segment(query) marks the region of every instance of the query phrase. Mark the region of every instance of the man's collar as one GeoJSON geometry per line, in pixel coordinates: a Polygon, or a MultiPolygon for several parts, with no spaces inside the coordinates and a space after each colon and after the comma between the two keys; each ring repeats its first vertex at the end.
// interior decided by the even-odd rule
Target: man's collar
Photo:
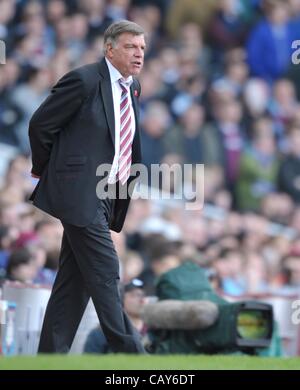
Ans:
{"type": "Polygon", "coordinates": [[[132,84],[133,80],[132,76],[127,77],[129,78],[124,79],[122,75],[116,67],[114,67],[110,61],[105,57],[105,60],[107,64],[110,76],[111,82],[112,83],[116,82],[121,79],[125,81],[123,82],[129,86],[132,84]]]}

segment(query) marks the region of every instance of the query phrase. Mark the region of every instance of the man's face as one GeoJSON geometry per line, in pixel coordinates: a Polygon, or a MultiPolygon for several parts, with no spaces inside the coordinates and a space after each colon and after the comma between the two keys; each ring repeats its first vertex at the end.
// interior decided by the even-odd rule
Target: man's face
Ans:
{"type": "Polygon", "coordinates": [[[125,310],[130,316],[135,317],[139,317],[141,314],[143,307],[145,303],[145,295],[143,290],[139,288],[135,288],[135,289],[129,291],[124,294],[124,308],[125,310]]]}
{"type": "Polygon", "coordinates": [[[107,52],[106,56],[110,61],[119,71],[123,75],[124,79],[132,75],[133,76],[137,76],[141,71],[143,66],[144,60],[145,42],[144,35],[134,35],[130,33],[122,33],[118,38],[116,46],[108,45],[107,52]]]}

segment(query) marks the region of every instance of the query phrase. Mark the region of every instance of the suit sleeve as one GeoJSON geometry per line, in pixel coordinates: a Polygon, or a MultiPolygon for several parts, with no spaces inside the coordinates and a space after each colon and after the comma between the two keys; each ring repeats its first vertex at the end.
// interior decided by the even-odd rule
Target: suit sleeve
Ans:
{"type": "Polygon", "coordinates": [[[29,136],[32,154],[32,173],[40,176],[44,169],[50,158],[51,150],[56,136],[70,120],[79,108],[84,98],[84,90],[83,83],[78,73],[72,71],[63,76],[52,89],[50,94],[33,115],[29,124],[29,136]]]}

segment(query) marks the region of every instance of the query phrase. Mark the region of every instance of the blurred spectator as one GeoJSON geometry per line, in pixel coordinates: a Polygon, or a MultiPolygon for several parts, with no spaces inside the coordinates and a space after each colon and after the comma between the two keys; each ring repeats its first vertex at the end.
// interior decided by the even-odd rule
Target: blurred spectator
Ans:
{"type": "Polygon", "coordinates": [[[27,59],[30,64],[35,67],[39,67],[46,66],[49,59],[53,54],[55,49],[54,42],[54,35],[52,29],[47,26],[45,17],[43,3],[33,0],[25,3],[23,8],[21,10],[21,19],[15,31],[16,39],[21,39],[26,36],[28,55],[27,59]]]}
{"type": "Polygon", "coordinates": [[[209,42],[215,51],[215,55],[221,56],[224,50],[243,45],[246,35],[248,29],[247,22],[241,14],[241,0],[219,0],[217,8],[210,21],[208,29],[209,38],[209,42]]]}
{"type": "Polygon", "coordinates": [[[216,271],[218,276],[221,281],[221,288],[224,293],[230,295],[243,295],[247,290],[246,282],[244,278],[242,273],[243,263],[244,259],[242,253],[235,249],[223,249],[217,258],[213,262],[213,266],[216,271]]]}
{"type": "Polygon", "coordinates": [[[209,67],[209,63],[211,62],[211,49],[206,45],[205,41],[204,32],[200,25],[196,23],[189,22],[185,22],[180,28],[176,42],[176,45],[181,52],[181,53],[188,52],[190,56],[194,56],[196,62],[201,70],[201,74],[208,76],[213,72],[209,67]]]}
{"type": "Polygon", "coordinates": [[[205,149],[205,154],[204,163],[210,165],[216,164],[223,168],[226,181],[230,188],[235,181],[239,173],[240,158],[241,156],[243,144],[243,134],[240,123],[242,112],[240,102],[229,99],[227,100],[220,101],[213,107],[214,121],[204,129],[205,149]]]}
{"type": "Polygon", "coordinates": [[[187,52],[181,52],[180,61],[180,80],[176,86],[177,90],[175,95],[171,102],[171,110],[175,117],[179,117],[193,104],[200,104],[203,100],[203,96],[205,89],[205,82],[202,75],[198,71],[198,65],[194,56],[187,52]]]}
{"type": "Polygon", "coordinates": [[[143,162],[148,169],[151,167],[151,164],[159,164],[162,160],[165,153],[164,135],[170,124],[170,119],[168,111],[166,106],[162,102],[156,101],[148,104],[144,117],[144,118],[141,124],[142,131],[141,132],[141,142],[142,150],[143,162]]]}
{"type": "Polygon", "coordinates": [[[52,285],[54,281],[58,267],[59,259],[60,248],[61,244],[63,231],[62,226],[58,220],[52,219],[45,219],[38,222],[35,227],[35,232],[38,238],[46,253],[46,258],[44,266],[39,272],[36,282],[44,284],[48,284],[52,285]]]}
{"type": "MultiPolygon", "coordinates": [[[[152,212],[152,208],[153,208],[151,203],[148,199],[144,199],[140,198],[141,199],[136,199],[132,202],[127,215],[127,220],[124,229],[128,237],[129,241],[134,240],[139,240],[140,234],[140,226],[143,222],[145,220],[150,216],[152,212]]],[[[140,244],[135,242],[131,245],[138,245],[140,244]]],[[[132,249],[136,249],[133,246],[129,245],[132,249]]]]}
{"type": "Polygon", "coordinates": [[[300,125],[292,125],[289,130],[288,137],[288,148],[289,152],[287,156],[282,160],[280,167],[278,181],[278,186],[280,190],[289,194],[296,203],[300,203],[300,125]]]}
{"type": "Polygon", "coordinates": [[[127,19],[129,9],[130,1],[131,0],[108,0],[108,1],[106,9],[106,15],[112,19],[112,21],[120,20],[123,19],[127,19]]]}
{"type": "MultiPolygon", "coordinates": [[[[133,325],[139,333],[142,339],[146,337],[147,330],[144,324],[141,316],[143,307],[145,303],[145,296],[143,286],[143,282],[140,280],[135,278],[130,281],[124,285],[122,292],[123,301],[124,309],[126,313],[131,321],[133,325]]],[[[85,342],[83,353],[96,353],[103,354],[111,352],[108,345],[107,341],[101,329],[102,328],[96,328],[89,333],[85,342]]]]}
{"type": "Polygon", "coordinates": [[[294,288],[294,293],[295,291],[296,293],[295,288],[299,291],[300,285],[300,263],[299,256],[295,256],[291,255],[285,258],[282,265],[283,267],[283,274],[285,278],[285,285],[291,288],[294,288]]]}
{"type": "Polygon", "coordinates": [[[223,170],[223,167],[220,165],[207,165],[205,166],[204,175],[204,183],[203,188],[198,189],[203,192],[204,199],[206,203],[214,203],[214,199],[217,192],[221,190],[224,187],[225,183],[225,178],[223,170]]]}
{"type": "Polygon", "coordinates": [[[163,244],[156,243],[149,254],[149,265],[145,269],[138,277],[138,278],[142,280],[144,284],[144,288],[146,295],[155,295],[155,282],[160,275],[175,267],[179,266],[180,262],[180,258],[177,254],[176,246],[170,241],[164,240],[163,244]]]}
{"type": "Polygon", "coordinates": [[[16,11],[16,0],[0,0],[0,7],[1,11],[0,16],[0,39],[5,41],[8,45],[8,49],[11,49],[12,41],[12,36],[11,34],[12,30],[11,26],[12,27],[11,23],[15,15],[16,11]]]}
{"type": "Polygon", "coordinates": [[[194,217],[189,218],[189,223],[185,224],[182,228],[183,230],[183,237],[185,242],[194,246],[198,249],[204,248],[208,241],[209,234],[205,221],[202,219],[196,217],[196,216],[194,217]]]}
{"type": "Polygon", "coordinates": [[[62,0],[48,0],[46,6],[46,13],[48,21],[52,26],[55,26],[57,22],[66,16],[68,10],[67,7],[66,2],[62,0]]]}
{"type": "Polygon", "coordinates": [[[84,14],[87,15],[89,28],[88,39],[92,39],[99,35],[99,34],[103,34],[105,30],[112,21],[112,18],[106,14],[105,4],[105,0],[78,0],[79,8],[80,11],[83,11],[84,14]]]}
{"type": "Polygon", "coordinates": [[[10,94],[8,94],[7,87],[7,82],[5,73],[4,69],[0,68],[0,144],[11,145],[15,147],[19,147],[18,135],[17,137],[16,127],[20,122],[24,118],[21,110],[17,105],[11,98],[10,94]]]}
{"type": "Polygon", "coordinates": [[[67,43],[70,57],[72,63],[77,63],[79,60],[83,52],[87,50],[87,45],[86,40],[88,32],[88,21],[86,16],[79,13],[75,13],[70,18],[70,25],[71,37],[67,43]]]}
{"type": "Polygon", "coordinates": [[[243,48],[234,48],[226,52],[224,60],[224,75],[220,78],[215,81],[214,85],[227,85],[228,89],[232,90],[235,97],[238,98],[241,94],[247,79],[249,71],[248,66],[246,62],[246,54],[243,48]]]}
{"type": "Polygon", "coordinates": [[[276,290],[281,288],[284,283],[282,272],[282,263],[283,259],[291,253],[291,242],[287,238],[281,237],[276,237],[266,241],[262,248],[261,253],[264,259],[267,275],[267,280],[268,286],[270,291],[276,292],[276,290]]]}
{"type": "Polygon", "coordinates": [[[129,251],[128,250],[126,254],[121,260],[121,279],[124,284],[129,283],[129,281],[133,279],[138,277],[143,271],[144,267],[144,262],[142,258],[139,254],[138,252],[129,251]]]}
{"type": "Polygon", "coordinates": [[[1,279],[5,276],[5,272],[7,265],[9,254],[10,254],[13,242],[16,240],[18,234],[17,230],[5,225],[0,225],[0,279],[1,279]]]}
{"type": "Polygon", "coordinates": [[[248,294],[254,294],[263,293],[267,292],[268,282],[267,276],[269,276],[267,270],[264,259],[260,254],[254,251],[248,251],[245,255],[246,264],[245,271],[245,277],[247,285],[246,290],[248,294]]]}
{"type": "Polygon", "coordinates": [[[32,283],[37,275],[38,271],[38,267],[34,258],[31,252],[26,248],[22,248],[16,250],[12,252],[8,259],[6,278],[9,280],[17,281],[25,283],[32,283]]]}
{"type": "Polygon", "coordinates": [[[282,224],[288,224],[288,223],[293,212],[294,205],[292,200],[287,194],[281,193],[271,193],[262,198],[260,210],[263,216],[267,217],[271,221],[282,224]]]}
{"type": "Polygon", "coordinates": [[[274,83],[273,92],[273,97],[270,102],[268,110],[273,120],[274,124],[274,129],[279,150],[286,152],[288,147],[286,137],[286,128],[293,119],[295,115],[298,108],[298,104],[296,98],[296,94],[295,89],[293,85],[290,80],[284,79],[279,79],[274,83]]]}
{"type": "Polygon", "coordinates": [[[178,38],[178,34],[180,26],[186,21],[190,21],[203,27],[207,26],[210,20],[210,18],[217,6],[219,0],[202,0],[201,6],[200,8],[198,0],[185,0],[183,3],[182,0],[173,0],[170,4],[166,22],[168,31],[173,38],[178,38]]]}
{"type": "Polygon", "coordinates": [[[295,34],[291,23],[289,4],[284,0],[263,0],[263,9],[266,17],[256,25],[250,33],[247,45],[248,56],[248,60],[251,72],[255,76],[261,77],[267,81],[271,82],[284,75],[288,70],[292,53],[291,46],[295,34]]]}
{"type": "Polygon", "coordinates": [[[276,190],[277,175],[278,169],[278,162],[276,158],[276,146],[271,121],[266,118],[258,119],[254,124],[254,129],[253,140],[250,147],[241,158],[239,177],[237,184],[237,203],[240,210],[258,210],[263,197],[276,190]]]}
{"type": "Polygon", "coordinates": [[[50,84],[50,73],[48,69],[32,69],[28,77],[28,83],[22,84],[16,88],[12,94],[12,100],[23,114],[23,120],[16,128],[16,133],[18,140],[18,146],[21,152],[28,154],[30,153],[30,148],[28,134],[28,124],[31,117],[34,112],[39,106],[41,101],[46,98],[50,84]]]}
{"type": "Polygon", "coordinates": [[[130,12],[131,20],[142,26],[145,32],[147,39],[147,50],[145,54],[145,59],[147,59],[157,55],[157,49],[161,47],[162,42],[161,28],[161,13],[160,8],[150,2],[149,4],[146,4],[142,7],[132,8],[130,12]]]}
{"type": "Polygon", "coordinates": [[[266,115],[270,98],[271,92],[267,82],[262,79],[258,78],[249,78],[243,88],[244,115],[243,121],[245,125],[248,137],[252,136],[249,129],[253,126],[253,122],[261,117],[266,115]]]}
{"type": "Polygon", "coordinates": [[[166,148],[169,153],[175,153],[182,157],[183,162],[192,164],[203,163],[204,159],[204,152],[205,146],[202,132],[202,128],[205,120],[203,106],[192,104],[183,114],[180,118],[178,125],[168,131],[165,138],[166,148]]]}
{"type": "Polygon", "coordinates": [[[8,164],[7,171],[5,177],[5,182],[2,188],[2,194],[1,198],[3,203],[10,203],[14,203],[14,198],[18,200],[19,203],[23,202],[29,194],[32,189],[33,183],[29,173],[30,169],[30,164],[29,159],[21,155],[19,155],[8,164]],[[7,202],[5,202],[5,191],[11,196],[7,200],[7,202]]]}

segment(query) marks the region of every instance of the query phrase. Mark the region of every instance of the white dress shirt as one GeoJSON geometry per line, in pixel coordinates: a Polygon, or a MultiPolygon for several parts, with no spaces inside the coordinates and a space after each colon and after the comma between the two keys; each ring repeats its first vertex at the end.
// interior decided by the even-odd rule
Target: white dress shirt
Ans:
{"type": "Polygon", "coordinates": [[[108,181],[109,184],[113,184],[117,181],[116,176],[118,172],[118,166],[120,147],[120,106],[122,90],[118,79],[122,78],[127,86],[129,99],[131,119],[131,128],[132,132],[131,135],[133,141],[136,126],[134,113],[130,91],[130,86],[133,81],[132,76],[130,76],[125,80],[122,75],[110,62],[107,58],[105,58],[109,71],[112,89],[113,101],[114,112],[115,126],[115,153],[111,170],[109,174],[108,181]]]}

